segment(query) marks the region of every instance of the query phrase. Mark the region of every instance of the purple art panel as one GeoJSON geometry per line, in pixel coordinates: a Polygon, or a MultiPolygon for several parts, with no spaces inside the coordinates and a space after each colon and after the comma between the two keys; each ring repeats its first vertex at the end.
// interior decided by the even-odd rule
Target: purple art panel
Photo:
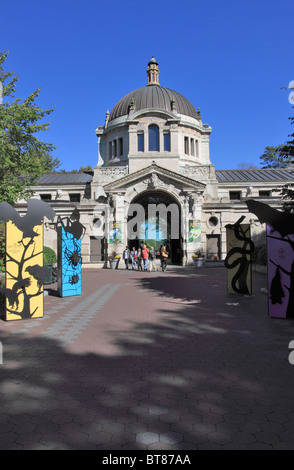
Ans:
{"type": "Polygon", "coordinates": [[[279,232],[273,230],[271,226],[267,224],[268,280],[268,302],[269,316],[277,318],[294,318],[294,235],[287,235],[282,237],[279,232]]]}

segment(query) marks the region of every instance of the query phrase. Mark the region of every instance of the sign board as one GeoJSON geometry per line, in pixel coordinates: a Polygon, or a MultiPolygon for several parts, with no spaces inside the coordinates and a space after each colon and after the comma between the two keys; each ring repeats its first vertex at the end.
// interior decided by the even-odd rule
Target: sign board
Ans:
{"type": "Polygon", "coordinates": [[[189,220],[189,234],[188,241],[191,242],[200,242],[201,240],[201,221],[197,219],[198,220],[189,220]]]}
{"type": "Polygon", "coordinates": [[[122,222],[120,221],[113,221],[112,224],[109,235],[109,243],[122,243],[122,222]]]}

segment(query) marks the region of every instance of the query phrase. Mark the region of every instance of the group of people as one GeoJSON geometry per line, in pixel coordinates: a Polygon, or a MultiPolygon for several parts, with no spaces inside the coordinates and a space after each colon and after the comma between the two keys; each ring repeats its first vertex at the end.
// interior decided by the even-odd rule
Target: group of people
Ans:
{"type": "Polygon", "coordinates": [[[131,263],[132,270],[151,271],[159,271],[161,268],[163,272],[166,270],[167,264],[168,253],[164,244],[159,250],[155,250],[153,246],[150,247],[150,249],[144,244],[143,247],[136,250],[134,246],[131,251],[127,246],[123,253],[123,258],[125,262],[125,269],[129,270],[129,266],[131,263]]]}

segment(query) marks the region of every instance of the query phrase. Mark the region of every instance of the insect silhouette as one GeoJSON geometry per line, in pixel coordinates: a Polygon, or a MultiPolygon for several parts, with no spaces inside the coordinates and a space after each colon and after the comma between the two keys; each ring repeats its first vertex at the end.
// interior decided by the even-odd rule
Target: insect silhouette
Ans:
{"type": "Polygon", "coordinates": [[[59,258],[62,260],[59,267],[60,271],[58,288],[60,295],[64,296],[71,295],[76,295],[80,293],[81,285],[81,266],[82,262],[81,249],[81,240],[85,233],[86,229],[80,221],[80,215],[78,210],[76,207],[70,216],[64,218],[58,217],[56,227],[59,240],[59,258]]]}
{"type": "Polygon", "coordinates": [[[70,216],[70,217],[61,218],[60,216],[58,217],[57,222],[57,226],[59,226],[63,227],[64,231],[73,235],[74,238],[78,240],[82,238],[84,236],[86,229],[83,224],[81,224],[80,220],[80,216],[79,212],[77,208],[76,207],[70,216]]]}

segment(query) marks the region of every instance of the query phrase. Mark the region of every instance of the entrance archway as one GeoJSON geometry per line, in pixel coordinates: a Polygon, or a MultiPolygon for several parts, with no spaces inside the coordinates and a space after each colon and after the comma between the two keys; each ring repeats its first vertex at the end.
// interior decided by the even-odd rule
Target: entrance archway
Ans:
{"type": "Polygon", "coordinates": [[[163,245],[165,245],[169,254],[169,259],[172,264],[182,264],[182,249],[181,226],[181,210],[179,205],[175,199],[167,193],[158,191],[148,191],[134,198],[131,203],[128,214],[128,244],[129,248],[135,247],[137,249],[145,243],[148,247],[153,246],[157,251],[163,245]]]}

